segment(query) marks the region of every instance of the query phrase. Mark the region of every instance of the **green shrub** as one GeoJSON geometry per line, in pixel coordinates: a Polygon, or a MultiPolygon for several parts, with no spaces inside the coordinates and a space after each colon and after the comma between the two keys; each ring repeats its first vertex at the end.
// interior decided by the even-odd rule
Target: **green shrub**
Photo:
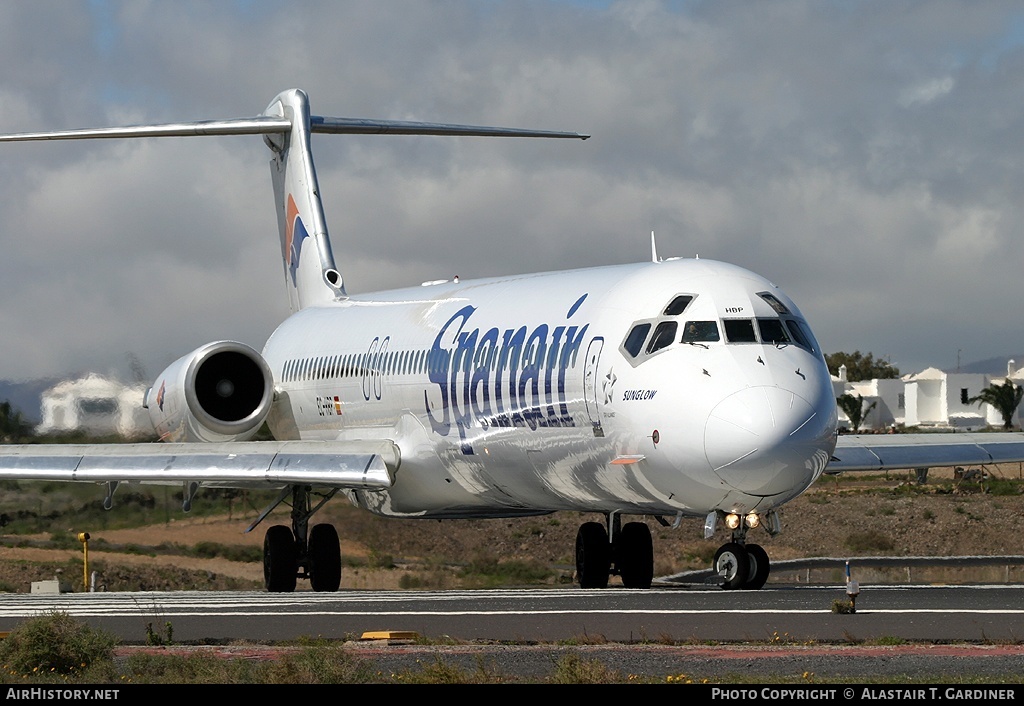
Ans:
{"type": "Polygon", "coordinates": [[[29,619],[18,625],[0,645],[0,661],[10,672],[27,676],[54,673],[68,675],[79,673],[98,662],[112,660],[114,647],[118,641],[114,636],[103,631],[95,629],[63,612],[54,612],[29,619]]]}

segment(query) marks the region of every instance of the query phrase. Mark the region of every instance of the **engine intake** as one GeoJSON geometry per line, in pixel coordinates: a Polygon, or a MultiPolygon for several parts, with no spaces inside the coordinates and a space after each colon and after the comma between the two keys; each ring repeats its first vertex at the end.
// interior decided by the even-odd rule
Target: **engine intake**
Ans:
{"type": "Polygon", "coordinates": [[[160,439],[167,441],[243,441],[252,437],[259,429],[270,412],[273,401],[273,379],[270,369],[260,354],[248,345],[232,341],[221,341],[205,345],[172,363],[156,380],[153,387],[147,393],[145,403],[160,439]]]}

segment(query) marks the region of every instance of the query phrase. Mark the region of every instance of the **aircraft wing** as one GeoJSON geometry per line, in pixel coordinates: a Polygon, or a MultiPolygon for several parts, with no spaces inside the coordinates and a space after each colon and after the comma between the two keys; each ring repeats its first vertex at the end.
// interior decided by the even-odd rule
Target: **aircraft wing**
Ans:
{"type": "Polygon", "coordinates": [[[102,482],[134,482],[175,485],[185,482],[220,488],[255,487],[275,488],[298,484],[357,489],[380,490],[391,487],[399,461],[399,450],[393,443],[387,440],[326,442],[306,441],[274,441],[207,443],[181,443],[0,445],[0,479],[102,482]]]}
{"type": "Polygon", "coordinates": [[[1024,432],[987,433],[931,433],[864,435],[839,435],[833,456],[826,469],[826,473],[835,474],[847,471],[861,471],[980,465],[1024,461],[1024,432]]]}

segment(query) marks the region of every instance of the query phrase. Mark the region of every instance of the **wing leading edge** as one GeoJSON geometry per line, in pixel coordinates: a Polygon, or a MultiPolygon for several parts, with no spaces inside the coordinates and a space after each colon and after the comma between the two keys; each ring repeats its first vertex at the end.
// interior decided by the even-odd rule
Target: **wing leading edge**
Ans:
{"type": "Polygon", "coordinates": [[[391,488],[400,460],[399,448],[389,441],[355,441],[333,442],[298,441],[259,441],[220,443],[166,443],[59,445],[5,445],[0,454],[0,479],[96,482],[135,482],[172,485],[184,482],[224,488],[280,487],[299,484],[351,489],[380,490],[391,488]]]}
{"type": "Polygon", "coordinates": [[[849,471],[887,470],[966,465],[978,465],[1024,461],[1024,432],[1007,433],[933,433],[878,435],[840,435],[832,458],[825,473],[833,474],[849,471]]]}

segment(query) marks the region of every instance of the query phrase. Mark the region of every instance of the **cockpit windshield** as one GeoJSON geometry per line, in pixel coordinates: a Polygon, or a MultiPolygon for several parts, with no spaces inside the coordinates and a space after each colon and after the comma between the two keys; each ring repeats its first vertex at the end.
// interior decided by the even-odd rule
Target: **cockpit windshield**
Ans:
{"type": "Polygon", "coordinates": [[[683,323],[682,315],[692,309],[691,305],[696,299],[696,295],[682,294],[674,295],[663,308],[660,316],[634,321],[620,346],[620,352],[635,366],[678,343],[707,348],[709,343],[744,344],[772,345],[780,348],[790,345],[795,345],[817,354],[817,344],[804,322],[794,316],[788,306],[770,292],[759,292],[758,296],[778,315],[760,316],[756,318],[728,318],[704,320],[688,320],[683,323]]]}
{"type": "Polygon", "coordinates": [[[686,323],[682,340],[683,343],[691,343],[716,342],[720,340],[720,336],[717,323],[716,321],[690,321],[686,323]]]}
{"type": "Polygon", "coordinates": [[[676,321],[664,321],[659,323],[649,344],[646,352],[650,354],[668,346],[675,342],[677,327],[676,321]]]}
{"type": "Polygon", "coordinates": [[[731,343],[756,343],[757,339],[755,334],[752,320],[748,319],[725,319],[723,322],[727,341],[731,343]]]}
{"type": "Polygon", "coordinates": [[[757,324],[760,332],[761,340],[765,343],[771,343],[779,345],[791,343],[791,339],[785,329],[781,320],[776,318],[757,318],[757,324]]]}

